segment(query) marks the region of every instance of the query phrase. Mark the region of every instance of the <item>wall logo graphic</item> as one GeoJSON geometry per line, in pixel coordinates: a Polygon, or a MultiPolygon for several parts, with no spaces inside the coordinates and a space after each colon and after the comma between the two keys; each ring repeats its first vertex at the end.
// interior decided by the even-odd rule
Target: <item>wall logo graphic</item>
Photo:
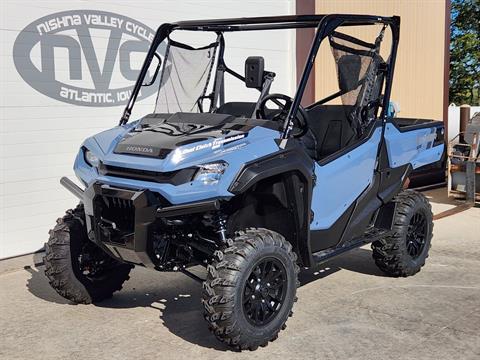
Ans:
{"type": "MultiPolygon", "coordinates": [[[[131,18],[109,12],[92,10],[73,10],[48,15],[33,22],[21,31],[15,41],[13,49],[13,57],[17,71],[28,84],[41,93],[54,99],[72,104],[86,106],[114,106],[126,104],[146,53],[155,33],[153,29],[131,18]],[[136,56],[137,61],[132,60],[136,56]]],[[[146,98],[158,90],[158,86],[143,87],[138,99],[146,98]]]]}

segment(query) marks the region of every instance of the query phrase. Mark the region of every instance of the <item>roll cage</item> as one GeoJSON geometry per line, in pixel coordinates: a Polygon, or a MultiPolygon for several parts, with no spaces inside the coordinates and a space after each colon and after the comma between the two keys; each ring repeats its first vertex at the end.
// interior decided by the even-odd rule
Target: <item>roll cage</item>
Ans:
{"type": "MultiPolygon", "coordinates": [[[[225,64],[223,57],[224,44],[222,34],[226,32],[264,30],[298,29],[303,28],[316,28],[315,35],[290,109],[283,125],[281,138],[287,140],[293,127],[293,121],[296,115],[321,43],[325,38],[334,33],[335,29],[341,26],[383,25],[390,28],[392,36],[392,41],[389,60],[386,65],[385,74],[385,84],[383,96],[380,106],[382,107],[380,118],[385,122],[391,92],[394,69],[399,39],[400,16],[387,17],[366,15],[331,14],[329,15],[307,15],[264,17],[220,19],[185,21],[173,23],[164,23],[158,28],[144,62],[120,121],[120,125],[126,124],[131,114],[133,107],[153,58],[157,56],[156,49],[169,35],[173,30],[203,31],[214,32],[218,34],[220,44],[218,66],[224,71],[242,80],[243,76],[228,68],[225,64]]],[[[216,80],[214,86],[214,95],[222,94],[218,88],[220,86],[216,80]]],[[[213,104],[215,99],[211,99],[213,104]]]]}

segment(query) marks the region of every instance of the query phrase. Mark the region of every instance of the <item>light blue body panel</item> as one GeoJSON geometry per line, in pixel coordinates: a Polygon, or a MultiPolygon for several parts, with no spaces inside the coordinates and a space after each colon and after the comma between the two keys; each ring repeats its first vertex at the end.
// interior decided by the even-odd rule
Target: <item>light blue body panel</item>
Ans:
{"type": "Polygon", "coordinates": [[[333,224],[370,184],[372,180],[375,167],[378,149],[381,137],[381,127],[378,127],[367,141],[349,152],[323,166],[315,164],[316,185],[313,190],[312,203],[311,207],[314,213],[314,217],[310,227],[311,230],[329,229],[333,224]]]}
{"type": "MultiPolygon", "coordinates": [[[[212,139],[205,140],[177,147],[163,159],[142,156],[114,153],[114,149],[122,138],[137,125],[137,121],[105,131],[86,140],[83,146],[93,152],[105,165],[159,172],[168,172],[223,160],[229,164],[220,180],[214,184],[206,184],[200,181],[191,181],[177,186],[169,184],[100,175],[95,168],[86,163],[82,149],[78,153],[74,167],[77,177],[87,186],[96,181],[116,187],[139,190],[147,189],[160,194],[173,204],[182,204],[214,198],[229,198],[233,196],[228,189],[245,163],[278,152],[279,148],[275,141],[279,136],[279,132],[261,127],[254,127],[248,132],[246,137],[216,146],[212,146],[212,139]]],[[[377,154],[382,134],[382,127],[377,127],[368,140],[340,157],[324,165],[314,164],[314,170],[317,180],[313,192],[311,208],[315,214],[310,226],[310,230],[321,230],[330,228],[335,222],[372,182],[374,171],[377,165],[377,154]]],[[[385,129],[385,139],[391,168],[395,168],[410,163],[415,168],[438,161],[441,157],[444,145],[432,146],[435,139],[435,129],[429,128],[400,132],[394,125],[387,123],[385,129]]]]}
{"type": "MultiPolygon", "coordinates": [[[[311,207],[314,212],[314,218],[310,226],[310,230],[321,230],[330,228],[335,222],[371,183],[376,165],[378,146],[381,139],[381,128],[377,128],[371,138],[365,143],[324,166],[315,164],[315,174],[317,178],[317,184],[313,190],[312,203],[311,207]]],[[[390,168],[396,168],[410,163],[414,169],[440,160],[444,149],[444,144],[433,146],[436,136],[435,127],[401,132],[393,125],[387,123],[385,129],[385,138],[390,168]]]]}
{"type": "Polygon", "coordinates": [[[387,123],[385,129],[385,141],[389,159],[390,167],[395,168],[410,163],[412,164],[413,169],[439,161],[444,150],[444,144],[433,146],[434,141],[436,137],[436,128],[433,127],[401,132],[391,123],[387,123]]]}
{"type": "Polygon", "coordinates": [[[132,155],[116,154],[113,151],[124,135],[134,127],[137,123],[132,123],[125,126],[108,130],[86,140],[83,146],[91,151],[106,165],[160,172],[168,172],[221,160],[230,164],[217,184],[205,184],[200,181],[192,181],[176,186],[168,184],[108,176],[101,176],[96,169],[87,164],[82,150],[78,153],[74,167],[77,177],[87,186],[96,181],[113,186],[131,189],[147,189],[160,194],[173,204],[181,204],[218,197],[233,197],[228,189],[245,162],[254,160],[278,151],[279,147],[274,140],[280,134],[276,131],[260,127],[253,128],[245,138],[215,147],[208,146],[212,141],[212,139],[202,141],[178,147],[163,159],[132,155]]]}

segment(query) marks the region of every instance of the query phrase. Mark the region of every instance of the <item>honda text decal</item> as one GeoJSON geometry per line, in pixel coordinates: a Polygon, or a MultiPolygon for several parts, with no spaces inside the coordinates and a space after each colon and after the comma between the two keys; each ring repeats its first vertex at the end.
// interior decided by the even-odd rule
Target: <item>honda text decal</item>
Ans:
{"type": "MultiPolygon", "coordinates": [[[[38,19],[22,30],[16,39],[13,50],[14,63],[18,72],[27,83],[39,92],[56,100],[83,106],[113,106],[125,104],[128,100],[145,55],[154,36],[154,30],[147,26],[131,18],[109,12],[90,10],[75,10],[56,13],[38,19]]],[[[157,91],[155,86],[142,88],[139,99],[145,98],[157,91]]]]}

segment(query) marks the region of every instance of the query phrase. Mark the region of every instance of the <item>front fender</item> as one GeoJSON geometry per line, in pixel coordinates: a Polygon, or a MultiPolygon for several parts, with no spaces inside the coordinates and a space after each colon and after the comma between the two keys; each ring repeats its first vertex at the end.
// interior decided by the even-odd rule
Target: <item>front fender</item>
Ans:
{"type": "MultiPolygon", "coordinates": [[[[314,162],[305,152],[303,146],[294,140],[290,140],[287,144],[286,149],[245,164],[228,190],[235,195],[247,193],[256,184],[263,181],[269,182],[269,180],[280,175],[284,175],[281,181],[284,183],[286,191],[286,203],[289,212],[292,216],[293,230],[293,239],[286,239],[296,245],[296,250],[300,256],[302,264],[309,267],[312,263],[309,225],[311,217],[311,208],[312,194],[315,180],[314,177],[314,162]]],[[[274,181],[278,181],[277,177],[274,181]]]]}

